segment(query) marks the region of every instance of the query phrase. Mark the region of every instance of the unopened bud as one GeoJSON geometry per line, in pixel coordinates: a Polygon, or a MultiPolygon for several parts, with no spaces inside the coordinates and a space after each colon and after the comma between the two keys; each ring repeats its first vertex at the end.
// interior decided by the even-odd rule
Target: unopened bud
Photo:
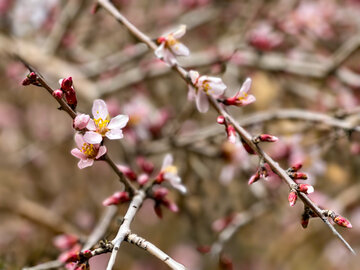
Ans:
{"type": "Polygon", "coordinates": [[[55,98],[60,99],[61,99],[63,95],[63,91],[59,89],[55,90],[54,90],[52,94],[55,98]]]}
{"type": "Polygon", "coordinates": [[[228,125],[226,130],[227,132],[228,141],[231,143],[235,144],[236,142],[236,131],[233,125],[228,125]]]}
{"type": "Polygon", "coordinates": [[[291,191],[289,194],[288,198],[289,204],[291,207],[294,206],[297,200],[297,192],[295,191],[291,191]]]}
{"type": "Polygon", "coordinates": [[[304,229],[307,228],[309,221],[309,217],[310,219],[309,215],[304,213],[304,214],[302,215],[301,224],[304,229]]]}
{"type": "Polygon", "coordinates": [[[296,163],[298,164],[294,164],[290,169],[292,171],[296,172],[300,169],[302,168],[302,164],[300,163],[296,163]]]}
{"type": "Polygon", "coordinates": [[[217,117],[217,123],[221,125],[225,124],[225,117],[221,115],[217,117]]]}
{"type": "Polygon", "coordinates": [[[76,109],[77,103],[77,99],[75,91],[71,86],[70,89],[66,91],[65,92],[65,98],[68,105],[74,110],[76,109]]]}
{"type": "Polygon", "coordinates": [[[267,134],[262,134],[260,135],[254,139],[254,142],[257,143],[261,141],[262,142],[274,142],[278,141],[278,138],[274,136],[267,134]]]}
{"type": "Polygon", "coordinates": [[[125,175],[125,177],[132,181],[133,181],[137,180],[137,176],[135,172],[130,168],[124,165],[119,165],[117,166],[121,172],[125,175]]]}
{"type": "Polygon", "coordinates": [[[350,222],[346,219],[343,217],[339,215],[336,215],[333,219],[334,222],[340,226],[342,226],[348,228],[352,228],[352,226],[350,222]]]}
{"type": "Polygon", "coordinates": [[[298,189],[301,193],[302,192],[306,194],[309,194],[314,192],[314,190],[313,186],[312,186],[308,184],[300,184],[298,185],[298,189]]]}
{"type": "Polygon", "coordinates": [[[80,114],[76,116],[73,121],[73,125],[74,129],[80,130],[84,129],[88,125],[90,118],[90,116],[86,114],[80,114]]]}
{"type": "Polygon", "coordinates": [[[254,175],[251,176],[248,182],[248,185],[250,185],[256,182],[260,179],[260,174],[258,170],[254,175]]]}
{"type": "Polygon", "coordinates": [[[68,250],[72,248],[77,242],[78,244],[79,239],[77,236],[69,234],[61,234],[63,235],[59,235],[54,238],[53,241],[54,246],[61,250],[68,250]]]}
{"type": "Polygon", "coordinates": [[[150,175],[153,172],[154,168],[154,164],[151,162],[145,159],[144,157],[140,156],[136,158],[136,162],[139,167],[146,173],[150,175]]]}
{"type": "Polygon", "coordinates": [[[248,153],[249,154],[255,155],[257,153],[243,140],[241,140],[242,144],[244,148],[248,153]]]}
{"type": "Polygon", "coordinates": [[[144,174],[146,173],[142,174],[137,178],[137,181],[140,185],[141,186],[145,185],[149,180],[150,179],[148,174],[144,174]]]}
{"type": "Polygon", "coordinates": [[[105,199],[102,204],[105,206],[116,205],[129,201],[130,199],[128,192],[123,191],[121,192],[117,192],[115,193],[111,196],[105,199]]]}
{"type": "Polygon", "coordinates": [[[27,77],[22,81],[22,85],[25,86],[32,84],[31,83],[30,79],[27,77]]]}
{"type": "Polygon", "coordinates": [[[71,90],[73,84],[72,77],[67,77],[69,78],[60,79],[59,82],[61,86],[61,89],[65,91],[67,91],[71,90]]]}
{"type": "Polygon", "coordinates": [[[299,179],[304,180],[308,179],[308,177],[306,173],[298,172],[293,172],[288,175],[293,179],[299,179]]]}

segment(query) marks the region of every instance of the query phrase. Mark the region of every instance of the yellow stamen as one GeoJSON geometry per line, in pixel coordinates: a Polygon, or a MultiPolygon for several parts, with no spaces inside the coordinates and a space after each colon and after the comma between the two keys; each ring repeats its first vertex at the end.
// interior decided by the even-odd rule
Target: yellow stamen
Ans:
{"type": "Polygon", "coordinates": [[[204,91],[207,92],[211,89],[211,87],[208,82],[205,81],[203,84],[204,91]]]}
{"type": "Polygon", "coordinates": [[[95,158],[97,153],[96,152],[95,148],[93,144],[90,144],[84,143],[81,149],[81,153],[82,152],[90,158],[95,158]]]}
{"type": "Polygon", "coordinates": [[[108,130],[107,125],[109,124],[109,120],[105,119],[104,121],[102,118],[97,118],[99,119],[94,119],[94,122],[96,126],[96,131],[104,136],[105,134],[108,130]]]}
{"type": "Polygon", "coordinates": [[[166,173],[178,174],[177,173],[178,171],[176,166],[171,165],[164,168],[166,169],[162,170],[166,173]]]}

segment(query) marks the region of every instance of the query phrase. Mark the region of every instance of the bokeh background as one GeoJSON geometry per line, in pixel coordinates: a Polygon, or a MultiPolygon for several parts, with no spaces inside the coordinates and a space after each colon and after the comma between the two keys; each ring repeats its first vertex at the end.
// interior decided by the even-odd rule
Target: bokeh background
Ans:
{"type": "MultiPolygon", "coordinates": [[[[77,159],[70,155],[70,150],[74,147],[72,121],[65,113],[57,110],[57,103],[45,90],[38,87],[20,85],[28,71],[11,56],[18,53],[42,74],[53,88],[59,88],[58,79],[72,75],[78,96],[78,111],[90,113],[93,99],[100,98],[106,100],[111,114],[125,113],[131,115],[124,140],[106,143],[111,157],[120,164],[127,164],[139,172],[135,160],[141,155],[153,162],[159,170],[165,153],[172,153],[188,192],[184,197],[172,190],[170,196],[179,206],[179,214],[165,210],[162,220],[154,214],[152,201],[146,201],[132,226],[134,232],[152,242],[191,269],[231,269],[230,263],[234,269],[358,269],[360,258],[351,255],[320,220],[313,218],[305,231],[300,224],[303,205],[299,202],[291,209],[287,203],[288,187],[274,176],[248,187],[247,182],[258,166],[258,159],[248,155],[241,147],[229,150],[223,128],[216,123],[216,113],[210,110],[207,114],[200,114],[193,103],[187,101],[187,85],[133,37],[104,10],[94,8],[95,0],[0,0],[0,265],[0,269],[17,269],[56,259],[61,252],[53,246],[53,237],[63,233],[72,233],[86,239],[106,209],[101,202],[122,187],[114,174],[105,163],[98,162],[92,167],[82,170],[77,168],[77,159]],[[242,213],[245,222],[224,245],[219,265],[219,257],[199,252],[217,241],[223,220],[229,220],[237,213],[242,213]]],[[[360,243],[359,133],[334,126],[333,119],[349,127],[359,126],[360,74],[359,56],[360,38],[360,0],[337,1],[265,0],[236,1],[194,0],[150,1],[114,0],[113,2],[124,15],[140,29],[153,38],[180,24],[187,24],[187,32],[181,41],[191,49],[191,56],[179,60],[184,67],[198,70],[202,73],[221,77],[228,87],[227,96],[234,94],[247,76],[254,81],[250,92],[258,98],[256,102],[244,108],[229,109],[252,134],[269,133],[279,137],[279,142],[264,146],[267,152],[285,168],[297,162],[304,163],[303,171],[308,173],[316,191],[311,197],[321,207],[337,211],[352,222],[352,230],[337,227],[341,233],[358,252],[360,243]]],[[[134,246],[124,243],[121,247],[115,269],[168,269],[160,261],[134,246]]],[[[112,240],[120,221],[116,218],[103,237],[112,240]]],[[[119,218],[126,212],[126,204],[118,208],[119,218]]]]}

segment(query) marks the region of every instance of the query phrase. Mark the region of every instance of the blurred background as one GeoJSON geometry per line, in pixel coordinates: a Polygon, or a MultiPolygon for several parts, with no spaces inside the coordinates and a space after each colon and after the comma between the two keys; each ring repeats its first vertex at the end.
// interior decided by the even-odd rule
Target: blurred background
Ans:
{"type": "MultiPolygon", "coordinates": [[[[101,201],[122,188],[116,176],[105,163],[98,162],[92,167],[79,171],[76,158],[69,154],[75,146],[71,119],[57,108],[57,102],[41,87],[20,85],[27,73],[23,65],[10,56],[14,53],[19,54],[39,71],[54,89],[59,88],[58,79],[72,76],[78,97],[78,111],[90,114],[93,100],[100,97],[107,102],[111,116],[121,113],[130,115],[130,121],[125,131],[125,138],[119,141],[106,142],[110,156],[119,164],[126,164],[139,173],[136,158],[140,156],[154,162],[158,173],[165,153],[172,153],[188,193],[185,197],[172,190],[170,196],[181,210],[176,214],[165,209],[162,220],[155,215],[152,201],[146,201],[132,225],[133,232],[145,238],[191,269],[358,269],[360,258],[352,255],[319,219],[311,219],[308,228],[304,230],[300,223],[304,205],[300,201],[291,209],[287,202],[288,187],[273,175],[250,186],[246,184],[259,166],[258,158],[247,154],[242,147],[228,146],[223,127],[215,123],[217,115],[212,109],[206,114],[199,114],[193,102],[187,101],[187,85],[151,52],[128,33],[112,16],[89,0],[0,0],[0,269],[17,269],[57,259],[61,252],[53,244],[54,237],[68,232],[86,239],[106,210],[101,201]],[[238,225],[231,238],[219,245],[218,240],[222,230],[234,221],[238,225]],[[213,254],[203,252],[211,248],[213,254]]],[[[199,70],[203,74],[221,77],[228,87],[225,95],[232,96],[248,76],[254,80],[250,93],[256,96],[257,102],[243,108],[230,108],[230,112],[253,134],[268,133],[279,137],[280,141],[264,146],[267,152],[285,168],[300,162],[316,192],[310,196],[323,209],[331,209],[348,218],[353,226],[352,230],[336,227],[357,252],[360,245],[360,208],[359,157],[360,81],[360,0],[335,1],[265,0],[239,1],[193,0],[151,1],[113,0],[114,5],[135,25],[153,39],[181,24],[187,24],[187,33],[181,40],[192,51],[190,56],[179,61],[183,67],[199,70]]],[[[134,246],[124,243],[121,247],[115,269],[168,269],[160,261],[134,246]]],[[[120,222],[116,217],[103,238],[112,240],[120,222]]],[[[126,204],[118,208],[118,218],[126,212],[126,204]]]]}

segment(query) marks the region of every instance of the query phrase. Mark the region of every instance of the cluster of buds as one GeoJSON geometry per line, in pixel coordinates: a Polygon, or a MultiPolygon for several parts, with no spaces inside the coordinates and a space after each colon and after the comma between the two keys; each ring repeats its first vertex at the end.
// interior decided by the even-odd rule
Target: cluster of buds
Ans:
{"type": "Polygon", "coordinates": [[[163,187],[158,187],[153,189],[153,193],[152,197],[154,200],[155,201],[154,210],[156,214],[159,218],[162,218],[163,214],[162,215],[162,210],[161,206],[164,206],[173,212],[178,212],[178,206],[173,202],[166,198],[166,197],[168,193],[168,189],[163,187]]]}
{"type": "Polygon", "coordinates": [[[38,78],[35,72],[30,72],[25,78],[22,82],[23,87],[24,86],[31,85],[31,84],[36,86],[40,86],[42,85],[38,82],[38,78]]]}
{"type": "Polygon", "coordinates": [[[140,156],[141,157],[137,157],[136,162],[138,166],[141,170],[142,172],[138,175],[134,170],[129,167],[125,165],[119,165],[117,166],[127,179],[133,182],[136,182],[141,186],[145,185],[150,179],[152,173],[154,169],[154,167],[153,163],[145,159],[144,157],[140,156]]]}
{"type": "Polygon", "coordinates": [[[62,99],[64,96],[68,105],[74,110],[76,109],[77,103],[77,99],[75,90],[73,86],[72,76],[67,78],[61,79],[59,81],[60,87],[61,88],[53,91],[55,92],[52,93],[54,97],[58,99],[62,99]]]}
{"type": "Polygon", "coordinates": [[[128,192],[124,191],[120,191],[122,192],[116,192],[112,195],[104,200],[102,204],[105,206],[116,205],[118,205],[122,203],[130,201],[130,197],[128,192]]]}

